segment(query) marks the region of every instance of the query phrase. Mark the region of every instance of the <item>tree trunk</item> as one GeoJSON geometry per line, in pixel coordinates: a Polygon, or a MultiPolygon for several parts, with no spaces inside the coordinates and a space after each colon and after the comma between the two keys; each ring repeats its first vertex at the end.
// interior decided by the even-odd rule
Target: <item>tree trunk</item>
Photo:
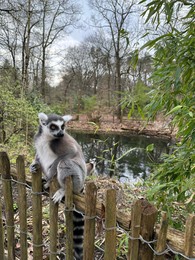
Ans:
{"type": "Polygon", "coordinates": [[[121,84],[121,67],[119,53],[117,50],[116,55],[116,73],[115,71],[116,75],[116,82],[117,98],[117,117],[120,121],[121,123],[122,121],[122,117],[121,100],[121,89],[122,91],[121,84]]]}
{"type": "Polygon", "coordinates": [[[28,13],[27,20],[24,33],[23,45],[22,56],[23,65],[22,66],[22,79],[23,89],[22,94],[23,94],[27,93],[28,85],[28,71],[30,56],[30,50],[29,46],[30,44],[30,40],[31,28],[30,30],[31,24],[31,9],[30,11],[31,5],[31,0],[28,0],[28,13]]]}
{"type": "Polygon", "coordinates": [[[46,99],[45,94],[45,82],[46,76],[45,61],[45,55],[46,57],[45,52],[45,48],[43,45],[42,56],[42,67],[41,82],[41,93],[44,100],[46,99]]]}

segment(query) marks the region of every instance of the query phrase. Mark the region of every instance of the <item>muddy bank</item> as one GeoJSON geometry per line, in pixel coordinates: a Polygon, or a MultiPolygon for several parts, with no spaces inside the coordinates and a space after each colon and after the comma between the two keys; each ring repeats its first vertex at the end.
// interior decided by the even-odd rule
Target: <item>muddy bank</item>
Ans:
{"type": "Polygon", "coordinates": [[[110,115],[103,116],[97,120],[96,118],[90,120],[86,115],[81,115],[79,116],[73,116],[73,120],[68,123],[68,129],[75,131],[89,133],[97,133],[122,134],[129,135],[133,134],[150,136],[159,137],[167,139],[171,139],[175,137],[176,133],[175,129],[172,128],[169,122],[161,120],[157,120],[153,122],[147,122],[142,120],[123,118],[122,123],[116,118],[110,115]]]}

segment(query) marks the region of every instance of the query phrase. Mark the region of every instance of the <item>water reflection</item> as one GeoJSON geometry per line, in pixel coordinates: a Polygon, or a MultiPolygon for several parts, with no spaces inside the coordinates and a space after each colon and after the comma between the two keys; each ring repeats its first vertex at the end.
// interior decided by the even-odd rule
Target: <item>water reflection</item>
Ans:
{"type": "Polygon", "coordinates": [[[72,132],[71,135],[78,141],[82,148],[84,152],[86,160],[87,162],[91,158],[97,158],[97,170],[98,174],[113,176],[117,176],[121,182],[134,182],[140,178],[145,179],[150,173],[152,164],[158,162],[162,153],[168,153],[169,146],[167,140],[157,138],[141,136],[137,136],[109,135],[94,135],[90,134],[76,133],[72,132]],[[150,143],[154,143],[154,149],[152,153],[148,154],[145,149],[150,143]]]}

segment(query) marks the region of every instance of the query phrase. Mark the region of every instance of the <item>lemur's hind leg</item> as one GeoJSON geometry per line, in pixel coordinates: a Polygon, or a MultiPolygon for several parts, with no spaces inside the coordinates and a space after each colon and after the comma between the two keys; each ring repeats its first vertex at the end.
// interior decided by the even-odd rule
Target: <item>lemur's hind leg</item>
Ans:
{"type": "MultiPolygon", "coordinates": [[[[65,178],[69,176],[72,176],[73,182],[73,192],[75,193],[79,193],[83,190],[84,184],[85,174],[81,167],[73,160],[69,159],[60,160],[57,166],[57,178],[59,183],[61,187],[64,187],[65,182],[65,178]]],[[[65,194],[65,192],[64,188],[59,188],[61,189],[57,190],[52,199],[56,203],[61,201],[65,194]]]]}
{"type": "Polygon", "coordinates": [[[56,160],[49,168],[48,172],[46,176],[46,183],[44,185],[44,189],[50,188],[49,187],[51,182],[53,178],[57,173],[57,165],[59,161],[60,160],[56,160]]]}

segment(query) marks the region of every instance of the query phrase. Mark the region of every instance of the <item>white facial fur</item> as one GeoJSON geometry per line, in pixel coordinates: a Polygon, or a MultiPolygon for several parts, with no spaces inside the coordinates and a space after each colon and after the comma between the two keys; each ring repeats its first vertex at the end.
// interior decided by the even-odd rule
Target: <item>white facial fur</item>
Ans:
{"type": "Polygon", "coordinates": [[[63,120],[52,121],[46,124],[47,119],[48,121],[48,116],[44,113],[39,113],[38,115],[40,124],[45,135],[52,138],[57,136],[56,135],[59,133],[60,129],[64,134],[65,130],[66,129],[62,129],[62,125],[64,125],[64,122],[67,122],[71,120],[72,118],[72,116],[70,115],[66,115],[62,116],[63,120]],[[50,127],[52,124],[58,127],[59,128],[55,130],[51,130],[50,127]]]}
{"type": "Polygon", "coordinates": [[[53,138],[58,137],[56,136],[59,132],[64,133],[65,131],[65,127],[63,130],[62,127],[64,125],[64,121],[60,120],[56,120],[58,121],[52,121],[47,125],[42,125],[42,129],[46,137],[47,136],[53,138]],[[51,125],[54,125],[58,128],[55,130],[51,130],[50,127],[51,125]]]}

